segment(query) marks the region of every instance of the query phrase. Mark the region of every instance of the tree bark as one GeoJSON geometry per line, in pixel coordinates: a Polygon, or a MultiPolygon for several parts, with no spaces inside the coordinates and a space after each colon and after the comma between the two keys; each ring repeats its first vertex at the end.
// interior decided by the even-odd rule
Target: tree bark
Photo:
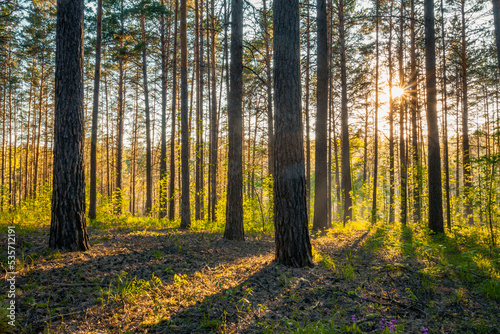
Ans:
{"type": "Polygon", "coordinates": [[[377,219],[377,194],[378,172],[378,119],[379,97],[379,5],[380,7],[379,0],[375,0],[376,2],[376,53],[375,86],[375,104],[374,127],[374,165],[373,186],[372,203],[371,218],[371,222],[375,223],[377,219]]]}
{"type": "Polygon", "coordinates": [[[328,60],[327,37],[327,19],[326,0],[317,0],[317,104],[315,137],[315,194],[314,209],[313,230],[322,230],[327,228],[328,222],[327,218],[328,214],[327,197],[327,138],[328,106],[328,60]]]}
{"type": "Polygon", "coordinates": [[[96,210],[97,180],[96,174],[97,172],[97,134],[98,120],[99,98],[99,91],[101,67],[101,46],[102,24],[102,0],[98,0],[97,15],[97,27],[95,63],[93,102],[91,140],[90,163],[90,192],[89,215],[89,219],[96,219],[96,210]]]}
{"type": "Polygon", "coordinates": [[[181,0],[180,16],[180,30],[181,52],[181,174],[182,181],[181,198],[181,223],[180,227],[183,229],[187,229],[191,226],[190,200],[189,149],[189,137],[188,114],[188,99],[187,60],[188,56],[187,45],[187,23],[186,19],[187,13],[187,0],[181,0]]]}
{"type": "Polygon", "coordinates": [[[243,183],[242,166],[242,130],[243,132],[242,119],[243,83],[242,73],[243,69],[243,0],[231,0],[232,17],[231,22],[231,41],[230,90],[228,98],[228,170],[226,223],[225,227],[224,238],[231,240],[236,240],[240,241],[244,240],[243,214],[243,198],[242,187],[243,183]]]}
{"type": "MultiPolygon", "coordinates": [[[[407,164],[405,138],[405,100],[402,95],[399,102],[399,140],[400,148],[399,146],[400,160],[400,221],[403,226],[405,226],[407,221],[407,164]]],[[[398,55],[399,75],[399,83],[402,88],[405,86],[404,79],[403,51],[404,45],[404,21],[403,19],[404,7],[405,2],[402,0],[400,10],[400,30],[398,55]]]]}
{"type": "Polygon", "coordinates": [[[435,44],[434,15],[434,0],[424,0],[425,38],[426,79],[427,97],[427,114],[428,136],[428,186],[429,206],[428,225],[430,230],[435,233],[444,233],[442,205],[441,170],[439,135],[439,131],[437,119],[436,84],[435,44]]]}
{"type": "Polygon", "coordinates": [[[274,193],[274,212],[276,255],[276,261],[285,265],[296,267],[313,266],[312,253],[308,230],[305,174],[301,109],[300,50],[299,27],[299,0],[275,0],[273,4],[274,20],[274,87],[275,95],[274,99],[275,107],[275,170],[274,193]]]}
{"type": "Polygon", "coordinates": [[[176,117],[177,99],[177,42],[178,30],[177,26],[178,16],[178,4],[179,0],[175,0],[174,36],[173,61],[172,73],[173,77],[172,92],[172,121],[171,126],[170,149],[170,169],[169,192],[169,200],[168,220],[174,220],[175,216],[175,176],[176,172],[175,167],[175,126],[177,115],[176,117]]]}
{"type": "Polygon", "coordinates": [[[84,154],[84,123],[83,100],[83,32],[84,4],[83,0],[57,0],[56,53],[55,90],[54,154],[52,208],[49,246],[54,249],[68,249],[74,251],[84,251],[90,248],[89,238],[86,230],[85,207],[85,183],[83,159],[84,154]]]}
{"type": "Polygon", "coordinates": [[[341,155],[341,190],[343,193],[343,200],[344,204],[343,213],[343,221],[344,225],[349,221],[353,219],[351,190],[352,188],[351,181],[350,153],[348,120],[347,99],[347,85],[346,62],[344,14],[344,0],[339,0],[339,28],[341,73],[341,134],[342,138],[341,155]]]}

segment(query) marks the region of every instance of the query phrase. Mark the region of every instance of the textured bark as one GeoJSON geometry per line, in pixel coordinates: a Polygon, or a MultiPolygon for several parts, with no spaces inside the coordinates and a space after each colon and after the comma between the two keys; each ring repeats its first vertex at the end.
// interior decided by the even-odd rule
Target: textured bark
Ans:
{"type": "Polygon", "coordinates": [[[180,31],[181,53],[181,176],[182,180],[181,199],[181,223],[180,227],[183,229],[187,229],[191,226],[190,199],[189,158],[189,137],[188,114],[188,99],[187,60],[188,56],[187,45],[187,23],[186,19],[187,11],[187,0],[181,0],[180,17],[180,31]]]}
{"type": "Polygon", "coordinates": [[[143,45],[142,50],[142,68],[143,80],[144,100],[145,106],[146,140],[146,198],[145,207],[144,211],[146,215],[149,215],[152,208],[152,163],[151,140],[151,124],[150,120],[149,99],[149,93],[147,73],[147,46],[145,26],[145,16],[144,13],[141,17],[141,25],[142,41],[143,45]]]}
{"type": "MultiPolygon", "coordinates": [[[[400,221],[402,225],[406,225],[407,219],[407,165],[405,141],[404,135],[405,131],[404,121],[405,119],[405,101],[403,96],[400,100],[399,109],[399,137],[400,169],[400,221]]],[[[403,18],[404,8],[404,1],[401,1],[400,14],[400,30],[398,55],[399,77],[399,83],[402,88],[405,85],[404,80],[403,52],[404,44],[404,22],[403,18]]]]}
{"type": "Polygon", "coordinates": [[[299,0],[275,0],[273,4],[274,20],[274,57],[275,151],[274,206],[275,239],[276,247],[276,261],[289,266],[297,267],[312,266],[312,256],[308,228],[303,142],[301,108],[300,51],[299,28],[299,0]]]}
{"type": "Polygon", "coordinates": [[[264,31],[265,54],[266,56],[266,65],[267,105],[267,119],[268,141],[268,171],[269,175],[274,175],[274,131],[273,127],[272,90],[272,78],[271,74],[272,70],[271,65],[270,41],[269,22],[266,0],[263,0],[263,9],[264,31]]]}
{"type": "Polygon", "coordinates": [[[211,206],[210,208],[212,221],[216,222],[217,190],[217,180],[218,158],[218,122],[216,84],[217,79],[216,74],[216,48],[215,50],[216,43],[215,38],[216,34],[215,27],[215,6],[214,1],[211,1],[211,52],[210,56],[211,70],[211,112],[210,110],[211,118],[210,124],[211,128],[211,149],[210,153],[211,157],[211,166],[210,177],[211,187],[210,202],[211,206]]]}
{"type": "Polygon", "coordinates": [[[124,117],[124,108],[123,104],[124,100],[124,69],[123,60],[119,60],[118,104],[117,107],[118,111],[117,124],[117,134],[116,157],[116,174],[115,189],[113,195],[114,199],[114,214],[121,214],[122,210],[122,180],[123,146],[124,117]]]}
{"type": "Polygon", "coordinates": [[[244,241],[243,213],[243,198],[242,187],[243,183],[242,164],[242,115],[243,81],[242,75],[243,67],[243,0],[231,0],[232,17],[231,22],[231,39],[230,90],[228,98],[228,176],[227,197],[226,220],[224,239],[244,241]]]}
{"type": "MultiPolygon", "coordinates": [[[[166,137],[167,117],[166,118],[167,110],[167,71],[168,73],[167,64],[168,60],[167,53],[167,49],[168,49],[165,36],[165,15],[162,13],[160,17],[160,39],[161,47],[160,45],[161,53],[161,107],[162,111],[161,118],[161,126],[160,169],[159,173],[160,177],[159,192],[159,217],[164,218],[167,214],[167,171],[167,141],[166,137]]],[[[161,0],[161,5],[164,5],[164,0],[161,0]]],[[[169,30],[169,36],[170,34],[170,28],[169,30]]]]}
{"type": "Polygon", "coordinates": [[[439,138],[439,132],[437,118],[436,85],[435,43],[434,18],[434,0],[424,0],[425,38],[426,79],[427,97],[427,114],[428,136],[428,186],[429,206],[428,223],[429,229],[435,233],[444,233],[442,205],[441,168],[439,138]]]}
{"type": "MultiPolygon", "coordinates": [[[[448,229],[451,230],[451,214],[450,191],[449,168],[449,161],[448,138],[448,124],[447,117],[448,113],[447,100],[447,81],[446,50],[445,38],[445,34],[442,34],[442,62],[443,66],[442,71],[443,71],[442,84],[443,98],[442,102],[443,108],[443,135],[445,173],[445,188],[446,204],[447,226],[448,229]]],[[[445,31],[444,28],[444,5],[443,0],[441,0],[441,31],[445,31]]]]}
{"type": "Polygon", "coordinates": [[[375,104],[374,127],[374,161],[373,188],[372,199],[371,222],[375,223],[377,219],[377,194],[378,172],[378,119],[379,97],[379,5],[380,7],[379,0],[375,0],[376,2],[376,60],[375,89],[375,104]]]}
{"type": "Polygon", "coordinates": [[[175,217],[175,176],[176,172],[175,167],[175,125],[177,116],[176,115],[177,93],[177,43],[178,27],[177,23],[178,19],[178,0],[176,0],[175,3],[174,34],[173,62],[172,77],[173,75],[172,94],[172,121],[171,126],[170,149],[170,169],[169,192],[169,196],[168,203],[169,201],[168,219],[172,221],[175,217]]]}
{"type": "Polygon", "coordinates": [[[200,51],[199,14],[199,1],[195,0],[195,32],[194,49],[195,71],[196,111],[196,135],[195,158],[196,163],[195,168],[195,220],[201,220],[202,203],[202,199],[201,195],[202,191],[202,168],[203,168],[201,140],[202,136],[202,130],[201,115],[202,111],[200,107],[202,96],[200,89],[201,70],[200,69],[200,51]]]}
{"type": "Polygon", "coordinates": [[[328,104],[328,60],[327,37],[327,21],[326,0],[317,0],[317,103],[315,141],[315,198],[314,207],[313,230],[326,229],[328,225],[327,214],[328,216],[327,195],[327,138],[328,104]]]}
{"type": "Polygon", "coordinates": [[[305,132],[306,144],[305,148],[306,152],[306,193],[307,199],[308,217],[309,213],[311,201],[311,187],[310,183],[311,175],[311,165],[310,130],[310,115],[309,111],[310,101],[310,62],[311,54],[310,31],[310,5],[309,0],[307,0],[306,25],[306,49],[305,90],[305,132]]]}
{"type": "Polygon", "coordinates": [[[495,40],[496,44],[497,54],[498,68],[500,73],[500,4],[499,0],[492,0],[492,3],[494,18],[495,40]]]}
{"type": "Polygon", "coordinates": [[[56,50],[54,135],[53,192],[49,246],[54,249],[66,249],[74,251],[84,251],[90,248],[89,238],[86,229],[85,206],[85,183],[83,159],[84,153],[84,122],[83,99],[83,16],[84,4],[83,0],[57,0],[57,7],[56,50]]]}
{"type": "MultiPolygon", "coordinates": [[[[389,76],[389,189],[389,222],[391,225],[394,221],[394,206],[395,186],[394,163],[394,103],[392,93],[393,72],[392,63],[392,29],[390,29],[389,34],[388,66],[389,76]]],[[[391,0],[390,13],[389,26],[392,27],[393,7],[394,2],[391,0]]]]}
{"type": "Polygon", "coordinates": [[[101,48],[102,14],[102,0],[98,0],[97,17],[97,27],[96,46],[95,63],[94,86],[93,106],[92,115],[91,145],[90,156],[90,192],[89,215],[90,219],[96,219],[96,206],[97,184],[96,172],[97,170],[97,138],[98,118],[99,96],[99,91],[101,67],[101,48]]]}
{"type": "Polygon", "coordinates": [[[421,217],[421,210],[419,185],[421,185],[421,166],[419,158],[418,145],[418,136],[417,127],[418,129],[417,118],[418,109],[417,102],[417,76],[416,53],[415,18],[414,0],[411,0],[411,18],[410,22],[411,42],[410,67],[411,74],[410,79],[410,85],[409,89],[410,95],[411,119],[412,129],[412,152],[413,174],[413,205],[414,203],[413,221],[418,222],[421,217]]]}
{"type": "Polygon", "coordinates": [[[343,211],[343,220],[344,226],[348,220],[353,220],[351,189],[351,178],[350,155],[349,135],[347,101],[347,86],[346,63],[345,38],[344,15],[344,0],[339,0],[339,29],[341,73],[341,135],[342,139],[341,150],[341,190],[343,193],[343,202],[344,206],[343,211]]]}
{"type": "Polygon", "coordinates": [[[468,128],[468,93],[467,72],[468,62],[467,64],[466,44],[465,0],[461,0],[461,33],[462,37],[461,46],[462,94],[462,137],[463,159],[463,177],[465,201],[464,205],[465,209],[465,216],[469,224],[473,225],[473,216],[471,192],[472,192],[472,181],[470,157],[470,148],[468,128]]]}

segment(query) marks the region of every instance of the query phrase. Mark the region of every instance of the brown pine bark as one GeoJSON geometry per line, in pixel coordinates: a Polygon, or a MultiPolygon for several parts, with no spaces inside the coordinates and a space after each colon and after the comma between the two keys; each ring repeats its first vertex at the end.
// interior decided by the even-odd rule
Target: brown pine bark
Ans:
{"type": "Polygon", "coordinates": [[[232,17],[231,22],[231,41],[230,90],[228,98],[228,172],[227,195],[226,223],[225,227],[224,238],[231,240],[244,241],[243,213],[243,197],[242,188],[243,184],[242,163],[243,122],[242,118],[243,84],[243,0],[231,0],[232,17]]]}
{"type": "MultiPolygon", "coordinates": [[[[407,164],[405,138],[405,106],[406,102],[403,95],[399,102],[399,143],[400,165],[400,221],[403,226],[405,226],[407,222],[407,164]]],[[[403,88],[405,84],[404,79],[403,51],[404,47],[404,22],[403,17],[405,0],[402,0],[400,10],[400,29],[398,55],[399,77],[399,85],[403,88]]]]}
{"type": "Polygon", "coordinates": [[[96,171],[97,169],[97,136],[98,118],[99,96],[99,91],[101,68],[101,46],[102,24],[102,0],[98,0],[97,15],[97,24],[95,58],[94,86],[93,99],[92,122],[90,157],[90,195],[89,212],[88,214],[90,219],[96,219],[97,183],[96,171]]]}
{"type": "Polygon", "coordinates": [[[343,194],[343,221],[344,225],[349,221],[353,219],[352,205],[351,184],[350,150],[349,139],[348,115],[347,104],[347,85],[346,62],[345,35],[344,0],[339,0],[339,30],[340,52],[341,82],[341,135],[342,139],[341,154],[341,179],[341,190],[343,194]]]}
{"type": "Polygon", "coordinates": [[[374,155],[373,188],[372,199],[371,222],[375,223],[377,219],[377,194],[378,172],[378,119],[379,97],[379,5],[380,7],[379,0],[375,0],[376,2],[376,58],[375,81],[375,104],[374,127],[374,155]]]}
{"type": "Polygon", "coordinates": [[[175,217],[175,176],[176,172],[175,167],[175,126],[177,115],[176,116],[177,100],[177,42],[178,30],[177,26],[178,16],[178,4],[179,0],[175,0],[174,36],[173,61],[172,74],[173,78],[172,91],[172,121],[171,126],[170,149],[170,168],[169,191],[169,198],[168,200],[169,204],[168,219],[172,221],[175,217]]]}
{"type": "Polygon", "coordinates": [[[142,40],[143,46],[141,51],[142,59],[143,88],[144,90],[145,117],[146,129],[146,195],[145,210],[144,208],[145,215],[149,215],[151,211],[152,207],[152,164],[151,131],[150,111],[149,100],[149,93],[147,71],[147,45],[145,25],[145,14],[142,14],[140,19],[141,23],[141,28],[142,40]]]}
{"type": "MultiPolygon", "coordinates": [[[[167,141],[166,135],[167,119],[167,76],[168,70],[167,66],[168,60],[167,51],[168,47],[166,42],[165,31],[165,14],[161,12],[160,19],[160,39],[161,47],[160,45],[161,59],[161,105],[162,111],[161,122],[160,167],[159,175],[160,179],[159,196],[159,218],[164,218],[167,214],[167,206],[168,202],[167,197],[168,196],[167,191],[167,141]]],[[[161,5],[164,6],[164,0],[161,0],[161,5]]],[[[170,24],[168,34],[170,36],[170,24]]]]}
{"type": "Polygon", "coordinates": [[[55,93],[54,151],[52,208],[49,246],[54,249],[68,249],[74,251],[84,251],[90,248],[89,238],[86,230],[85,207],[85,182],[83,161],[84,151],[83,77],[83,17],[84,4],[83,0],[57,0],[57,7],[55,93]]]}
{"type": "Polygon", "coordinates": [[[436,79],[435,48],[434,13],[434,0],[424,0],[425,55],[426,63],[427,112],[428,138],[428,188],[429,204],[428,225],[430,230],[435,233],[444,233],[442,205],[441,170],[440,148],[439,141],[439,131],[437,119],[436,79]]]}
{"type": "Polygon", "coordinates": [[[299,24],[299,0],[275,0],[273,4],[274,20],[274,71],[275,135],[275,168],[274,191],[274,212],[276,255],[276,261],[289,266],[296,267],[313,266],[312,257],[308,228],[305,173],[303,145],[303,137],[301,107],[300,53],[299,24]]]}
{"type": "Polygon", "coordinates": [[[468,125],[468,93],[467,70],[468,65],[467,61],[466,46],[465,0],[461,0],[461,47],[461,64],[462,86],[462,137],[463,159],[463,174],[465,203],[465,217],[468,221],[468,224],[473,225],[472,193],[472,178],[470,158],[470,149],[468,125]]]}
{"type": "Polygon", "coordinates": [[[327,139],[328,107],[328,72],[327,25],[327,19],[326,0],[317,0],[317,106],[316,117],[315,146],[315,196],[314,207],[313,230],[322,230],[327,228],[328,224],[327,185],[327,139]]]}
{"type": "Polygon", "coordinates": [[[189,150],[189,137],[188,114],[188,90],[187,67],[188,50],[187,49],[187,23],[186,19],[187,13],[187,0],[181,0],[180,13],[180,31],[181,53],[181,177],[182,181],[181,198],[181,229],[187,229],[191,226],[190,200],[190,196],[189,150]]]}

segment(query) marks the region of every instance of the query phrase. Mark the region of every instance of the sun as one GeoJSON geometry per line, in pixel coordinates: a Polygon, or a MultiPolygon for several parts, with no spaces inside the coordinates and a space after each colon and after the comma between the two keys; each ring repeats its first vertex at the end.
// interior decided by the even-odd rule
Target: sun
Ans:
{"type": "Polygon", "coordinates": [[[394,86],[396,87],[392,87],[392,97],[395,98],[396,98],[404,94],[404,89],[400,87],[394,86]]]}

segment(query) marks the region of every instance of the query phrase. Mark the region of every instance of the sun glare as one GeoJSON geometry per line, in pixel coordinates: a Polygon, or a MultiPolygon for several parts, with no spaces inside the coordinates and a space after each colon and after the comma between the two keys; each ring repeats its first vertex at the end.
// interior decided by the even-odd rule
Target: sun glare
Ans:
{"type": "Polygon", "coordinates": [[[405,90],[400,87],[396,87],[398,86],[392,88],[392,94],[393,98],[396,98],[402,95],[403,95],[404,91],[405,90]]]}

